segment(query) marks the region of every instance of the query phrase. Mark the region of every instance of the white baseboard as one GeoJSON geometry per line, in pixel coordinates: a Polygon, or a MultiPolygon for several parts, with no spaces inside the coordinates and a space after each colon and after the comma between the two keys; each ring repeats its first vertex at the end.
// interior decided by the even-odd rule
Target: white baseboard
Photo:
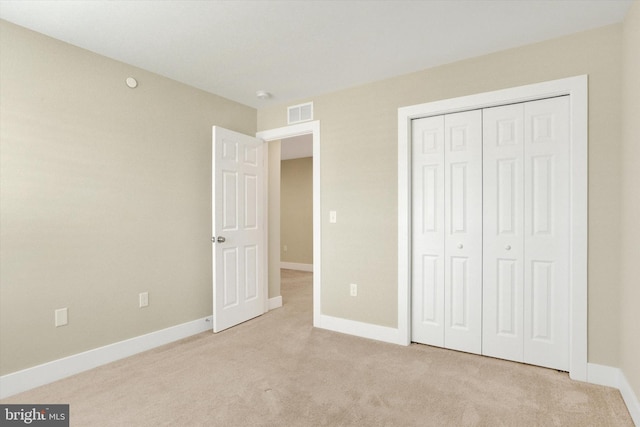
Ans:
{"type": "Polygon", "coordinates": [[[281,262],[280,264],[280,268],[283,269],[296,270],[300,271],[313,272],[313,264],[294,263],[288,262],[281,262]]]}
{"type": "Polygon", "coordinates": [[[268,309],[271,310],[279,308],[283,306],[282,296],[277,296],[279,297],[270,298],[268,301],[268,309]]]}
{"type": "Polygon", "coordinates": [[[590,363],[587,364],[587,382],[594,384],[602,385],[617,388],[620,392],[635,425],[640,426],[640,402],[638,398],[628,382],[622,370],[612,367],[590,363]]]}
{"type": "Polygon", "coordinates": [[[212,329],[212,316],[200,319],[101,347],[29,368],[0,377],[0,399],[8,397],[97,367],[163,345],[212,329]]]}
{"type": "Polygon", "coordinates": [[[640,402],[637,395],[634,392],[631,386],[628,382],[623,372],[620,370],[619,384],[619,389],[631,416],[633,421],[636,426],[640,426],[640,402]]]}
{"type": "Polygon", "coordinates": [[[593,384],[611,387],[618,388],[619,383],[620,369],[608,366],[591,363],[587,363],[587,382],[593,384]]]}
{"type": "Polygon", "coordinates": [[[324,315],[319,315],[319,321],[314,326],[320,328],[342,333],[380,341],[402,345],[406,345],[406,339],[401,336],[399,329],[387,327],[345,319],[324,315]]]}

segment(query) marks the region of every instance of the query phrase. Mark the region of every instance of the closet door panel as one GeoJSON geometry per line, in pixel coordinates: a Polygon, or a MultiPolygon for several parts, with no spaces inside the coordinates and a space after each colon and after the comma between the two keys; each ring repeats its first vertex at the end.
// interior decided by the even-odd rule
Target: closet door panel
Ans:
{"type": "Polygon", "coordinates": [[[445,347],[480,354],[482,343],[481,324],[482,318],[482,121],[480,109],[467,112],[445,115],[444,163],[445,167],[444,185],[445,223],[445,278],[444,282],[445,306],[445,347]]]}
{"type": "Polygon", "coordinates": [[[523,268],[524,256],[523,233],[524,199],[523,159],[524,147],[524,104],[516,104],[483,110],[483,267],[483,354],[515,361],[523,361],[523,283],[524,275],[523,268]]]}
{"type": "Polygon", "coordinates": [[[569,97],[559,97],[542,100],[413,120],[412,130],[412,339],[417,342],[568,371],[569,351],[569,282],[570,192],[569,97]]]}
{"type": "Polygon", "coordinates": [[[412,290],[412,341],[444,347],[444,211],[444,116],[413,120],[412,127],[412,290]]]}
{"type": "Polygon", "coordinates": [[[525,230],[524,319],[525,323],[524,362],[568,371],[569,327],[568,309],[569,291],[569,235],[570,231],[569,216],[570,185],[569,166],[569,100],[567,96],[525,103],[525,149],[524,153],[525,169],[525,230]]]}

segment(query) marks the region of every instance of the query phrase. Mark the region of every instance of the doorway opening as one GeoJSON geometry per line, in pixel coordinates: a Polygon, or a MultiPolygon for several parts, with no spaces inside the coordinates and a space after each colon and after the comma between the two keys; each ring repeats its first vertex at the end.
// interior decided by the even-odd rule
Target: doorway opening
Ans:
{"type": "Polygon", "coordinates": [[[274,151],[269,145],[269,164],[268,168],[269,184],[269,248],[269,283],[266,284],[267,310],[282,306],[282,299],[280,285],[281,252],[286,244],[289,253],[289,243],[281,242],[280,223],[281,218],[280,205],[280,170],[282,158],[281,152],[287,153],[302,150],[305,141],[311,145],[312,171],[312,263],[298,262],[288,265],[289,267],[308,268],[313,270],[313,325],[318,327],[320,318],[321,267],[320,192],[320,142],[319,121],[312,121],[270,130],[258,132],[256,136],[269,144],[273,143],[274,151]],[[274,173],[277,168],[278,176],[274,173]]]}
{"type": "Polygon", "coordinates": [[[308,134],[280,140],[280,248],[280,287],[283,304],[297,304],[299,310],[304,307],[302,311],[309,314],[305,319],[304,323],[312,324],[312,314],[313,300],[312,296],[313,274],[313,207],[313,136],[308,134]]]}
{"type": "Polygon", "coordinates": [[[313,136],[308,134],[280,140],[281,163],[280,172],[280,269],[309,272],[313,272],[313,136]]]}

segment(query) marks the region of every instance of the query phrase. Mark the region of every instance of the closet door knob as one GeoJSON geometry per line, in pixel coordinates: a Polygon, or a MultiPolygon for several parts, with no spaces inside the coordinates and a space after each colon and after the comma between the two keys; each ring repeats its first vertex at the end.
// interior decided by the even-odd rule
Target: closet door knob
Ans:
{"type": "Polygon", "coordinates": [[[463,247],[463,244],[461,243],[460,243],[456,246],[460,249],[464,248],[463,247]]]}
{"type": "Polygon", "coordinates": [[[510,250],[511,248],[511,246],[510,245],[506,245],[505,248],[506,250],[510,250]]]}

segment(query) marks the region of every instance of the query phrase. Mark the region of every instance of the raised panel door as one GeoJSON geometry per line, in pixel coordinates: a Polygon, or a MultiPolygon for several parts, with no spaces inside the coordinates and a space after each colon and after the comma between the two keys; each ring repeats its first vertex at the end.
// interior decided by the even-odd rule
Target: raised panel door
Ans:
{"type": "Polygon", "coordinates": [[[218,127],[213,127],[212,215],[212,225],[214,234],[213,253],[213,330],[217,332],[255,317],[263,313],[265,304],[264,279],[266,272],[266,237],[264,219],[264,182],[265,178],[264,155],[264,144],[261,140],[218,127]]]}
{"type": "Polygon", "coordinates": [[[480,110],[445,115],[444,192],[444,230],[445,278],[444,282],[445,308],[444,347],[474,353],[481,353],[482,339],[481,329],[482,321],[482,119],[480,110]]]}
{"type": "Polygon", "coordinates": [[[483,347],[482,354],[523,362],[523,277],[524,247],[523,242],[524,212],[524,187],[523,166],[524,144],[524,104],[515,104],[485,109],[483,111],[483,180],[484,184],[483,197],[483,347]]]}
{"type": "Polygon", "coordinates": [[[412,127],[412,306],[412,341],[444,347],[444,174],[444,116],[413,120],[412,127]]]}
{"type": "Polygon", "coordinates": [[[565,96],[526,103],[524,112],[525,122],[524,132],[525,138],[524,163],[525,196],[524,251],[524,362],[566,371],[569,363],[569,253],[570,219],[569,202],[570,198],[569,129],[569,97],[565,96]]]}

